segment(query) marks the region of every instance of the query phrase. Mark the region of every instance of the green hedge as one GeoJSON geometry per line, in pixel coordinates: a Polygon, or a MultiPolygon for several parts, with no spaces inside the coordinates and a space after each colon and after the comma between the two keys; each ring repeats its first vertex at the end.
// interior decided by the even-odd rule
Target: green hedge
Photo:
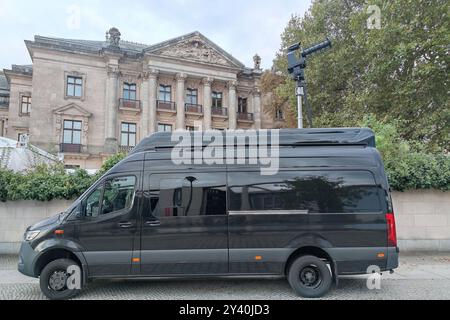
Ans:
{"type": "Polygon", "coordinates": [[[27,200],[49,201],[55,199],[62,199],[71,200],[78,197],[91,185],[107,171],[124,158],[125,154],[118,154],[107,159],[99,172],[93,176],[89,175],[85,170],[80,169],[70,173],[66,172],[62,165],[48,166],[39,166],[23,173],[16,173],[4,169],[0,169],[0,201],[27,200]]]}
{"type": "MultiPolygon", "coordinates": [[[[398,135],[395,124],[387,124],[379,121],[372,117],[367,117],[361,125],[371,127],[377,134],[377,145],[383,157],[389,182],[393,190],[402,191],[417,189],[437,189],[445,191],[450,190],[450,157],[440,154],[430,154],[420,151],[420,146],[412,146],[398,135]]],[[[51,167],[41,166],[24,173],[16,173],[0,168],[0,201],[17,200],[31,200],[48,201],[54,199],[74,199],[79,196],[102,175],[125,157],[125,154],[118,154],[106,160],[100,171],[92,177],[84,170],[77,170],[72,173],[67,173],[61,165],[51,167]]]]}
{"type": "Polygon", "coordinates": [[[375,116],[371,115],[364,119],[361,125],[372,128],[376,135],[377,148],[382,155],[384,162],[386,172],[390,185],[393,190],[400,191],[419,189],[436,189],[444,191],[450,190],[450,157],[441,153],[432,154],[424,151],[425,147],[424,144],[420,145],[408,142],[401,137],[398,130],[398,123],[394,120],[384,121],[378,120],[375,116]]]}

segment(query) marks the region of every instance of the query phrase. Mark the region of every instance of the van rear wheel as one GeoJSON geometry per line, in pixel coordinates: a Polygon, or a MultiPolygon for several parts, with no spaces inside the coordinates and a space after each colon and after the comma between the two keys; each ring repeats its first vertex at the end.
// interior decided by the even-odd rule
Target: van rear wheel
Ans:
{"type": "Polygon", "coordinates": [[[47,264],[42,271],[39,278],[40,282],[40,286],[41,290],[46,297],[52,300],[63,300],[72,298],[78,294],[81,290],[71,289],[67,288],[67,281],[70,275],[67,272],[68,267],[76,265],[78,264],[72,260],[68,259],[57,259],[47,264]]]}
{"type": "Polygon", "coordinates": [[[293,262],[290,266],[288,273],[288,280],[291,286],[298,295],[307,298],[318,298],[324,296],[330,289],[332,282],[332,275],[326,263],[317,257],[308,255],[306,256],[302,256],[293,261],[293,262]]]}

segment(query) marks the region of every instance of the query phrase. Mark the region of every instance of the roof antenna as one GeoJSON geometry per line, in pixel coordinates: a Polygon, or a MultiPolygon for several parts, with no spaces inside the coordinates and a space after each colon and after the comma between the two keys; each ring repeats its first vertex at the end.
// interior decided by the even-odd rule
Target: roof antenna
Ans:
{"type": "Polygon", "coordinates": [[[303,50],[300,43],[296,43],[292,45],[288,48],[288,52],[287,56],[288,60],[288,72],[292,75],[293,79],[297,82],[297,86],[296,90],[298,109],[298,127],[299,129],[303,128],[303,123],[302,106],[303,102],[302,98],[305,97],[305,102],[307,106],[308,112],[308,121],[312,126],[312,116],[310,113],[310,109],[307,104],[306,89],[305,76],[306,60],[308,56],[318,51],[331,47],[332,45],[331,41],[327,38],[326,40],[318,44],[303,50]]]}

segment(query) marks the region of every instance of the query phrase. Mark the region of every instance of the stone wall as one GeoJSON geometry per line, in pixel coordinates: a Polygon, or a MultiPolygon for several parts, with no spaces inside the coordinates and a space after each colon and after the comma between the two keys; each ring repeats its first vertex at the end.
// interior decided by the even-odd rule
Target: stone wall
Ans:
{"type": "Polygon", "coordinates": [[[22,240],[25,229],[29,226],[41,220],[59,213],[69,207],[72,201],[57,200],[49,202],[29,201],[0,202],[0,254],[5,253],[14,253],[18,252],[22,240]]]}
{"type": "Polygon", "coordinates": [[[397,234],[400,248],[404,251],[415,250],[421,251],[426,250],[450,251],[450,192],[444,192],[433,190],[418,190],[401,193],[396,191],[392,194],[397,227],[397,234]]]}
{"type": "MultiPolygon", "coordinates": [[[[400,247],[402,251],[422,250],[431,251],[450,251],[450,192],[443,192],[432,190],[419,190],[402,193],[396,191],[392,194],[397,225],[397,233],[400,247]]],[[[27,201],[0,203],[0,253],[13,253],[18,251],[26,227],[38,221],[62,211],[70,205],[72,201],[53,201],[49,202],[27,201]]]]}

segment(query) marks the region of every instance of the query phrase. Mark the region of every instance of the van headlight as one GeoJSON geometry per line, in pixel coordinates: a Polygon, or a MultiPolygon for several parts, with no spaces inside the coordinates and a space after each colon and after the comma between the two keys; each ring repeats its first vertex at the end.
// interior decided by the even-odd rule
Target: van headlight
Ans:
{"type": "Polygon", "coordinates": [[[32,231],[29,231],[25,232],[24,236],[24,240],[27,241],[31,241],[37,237],[40,233],[40,230],[36,230],[32,231]]]}

